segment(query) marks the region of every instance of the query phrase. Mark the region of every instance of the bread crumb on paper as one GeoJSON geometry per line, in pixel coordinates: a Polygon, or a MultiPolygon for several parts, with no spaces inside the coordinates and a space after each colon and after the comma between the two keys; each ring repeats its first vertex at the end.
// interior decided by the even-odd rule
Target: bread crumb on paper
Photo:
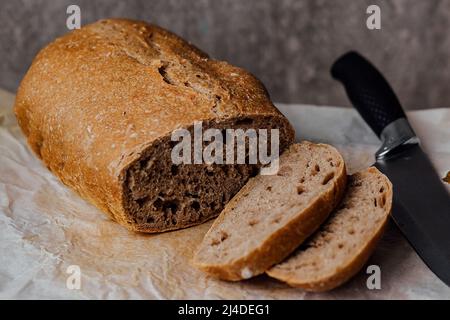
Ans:
{"type": "Polygon", "coordinates": [[[442,178],[443,181],[449,184],[450,184],[450,172],[449,170],[444,178],[442,178]]]}

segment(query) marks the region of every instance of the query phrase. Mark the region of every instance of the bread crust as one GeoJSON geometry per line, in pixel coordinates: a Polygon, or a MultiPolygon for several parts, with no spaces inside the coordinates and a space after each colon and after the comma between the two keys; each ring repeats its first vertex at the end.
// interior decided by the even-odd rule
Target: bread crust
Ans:
{"type": "MultiPolygon", "coordinates": [[[[331,146],[325,145],[328,148],[332,148],[340,158],[342,164],[341,169],[336,175],[333,186],[324,194],[315,198],[310,205],[303,213],[275,232],[265,241],[259,245],[258,249],[239,259],[233,261],[227,264],[214,265],[208,261],[203,261],[196,255],[193,260],[193,264],[200,269],[209,274],[224,280],[233,281],[243,280],[242,270],[251,266],[252,276],[264,273],[268,268],[282,260],[293,251],[312,233],[317,229],[339,202],[343,196],[346,185],[347,178],[345,164],[338,151],[331,146]]],[[[249,183],[237,193],[235,197],[227,206],[223,212],[229,209],[234,203],[239,202],[242,197],[246,194],[249,183]]],[[[221,214],[215,221],[208,233],[213,232],[225,220],[225,215],[221,214]]],[[[301,143],[312,144],[306,141],[301,143]]]]}
{"type": "MultiPolygon", "coordinates": [[[[293,287],[301,288],[307,291],[316,292],[322,292],[331,290],[341,285],[346,282],[358,272],[365,264],[375,249],[385,230],[389,220],[389,214],[388,214],[377,230],[375,230],[373,236],[365,244],[361,250],[354,255],[352,259],[349,260],[347,264],[341,267],[337,272],[316,280],[307,282],[301,281],[294,276],[290,275],[290,273],[276,268],[269,269],[266,273],[270,276],[286,283],[293,287]]],[[[392,207],[392,198],[393,194],[392,185],[389,180],[374,167],[371,167],[366,170],[369,173],[382,176],[386,186],[388,188],[387,193],[386,210],[390,214],[392,207]]]]}
{"type": "MultiPolygon", "coordinates": [[[[263,85],[253,76],[242,69],[209,58],[206,54],[177,36],[157,26],[138,21],[108,18],[69,33],[57,39],[46,47],[37,55],[19,87],[14,108],[17,119],[32,149],[49,169],[67,185],[130,230],[145,232],[165,231],[141,226],[125,208],[125,198],[124,185],[128,169],[145,153],[175,129],[188,128],[196,121],[207,121],[219,123],[250,117],[267,117],[281,122],[286,133],[285,140],[293,140],[294,132],[287,120],[273,105],[263,85]]],[[[203,222],[206,218],[190,224],[203,222]]]]}

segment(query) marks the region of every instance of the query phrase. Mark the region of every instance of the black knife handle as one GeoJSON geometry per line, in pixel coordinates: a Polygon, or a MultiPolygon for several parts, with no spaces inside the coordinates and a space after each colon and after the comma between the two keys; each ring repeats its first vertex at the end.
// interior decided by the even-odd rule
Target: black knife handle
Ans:
{"type": "Polygon", "coordinates": [[[406,118],[405,114],[398,99],[389,84],[377,69],[368,61],[356,52],[351,51],[345,54],[334,63],[331,69],[331,73],[334,78],[342,82],[351,101],[366,122],[378,136],[387,125],[400,118],[406,118]]]}

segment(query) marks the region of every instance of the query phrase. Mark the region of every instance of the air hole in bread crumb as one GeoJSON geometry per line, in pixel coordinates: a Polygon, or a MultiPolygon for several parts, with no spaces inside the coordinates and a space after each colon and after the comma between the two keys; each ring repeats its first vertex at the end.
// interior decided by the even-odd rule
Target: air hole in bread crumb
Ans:
{"type": "Polygon", "coordinates": [[[305,182],[305,177],[302,177],[300,180],[300,182],[301,184],[305,182]]]}
{"type": "Polygon", "coordinates": [[[158,211],[161,210],[163,204],[163,200],[161,198],[157,198],[153,203],[153,205],[154,209],[158,211]]]}
{"type": "Polygon", "coordinates": [[[332,168],[333,167],[335,166],[335,165],[332,158],[331,157],[326,160],[332,168]]]}
{"type": "Polygon", "coordinates": [[[379,193],[383,193],[384,191],[384,187],[383,186],[379,189],[379,193]]]}
{"type": "Polygon", "coordinates": [[[146,223],[150,223],[151,224],[155,222],[155,220],[153,216],[147,216],[146,219],[146,223]]]}
{"type": "Polygon", "coordinates": [[[377,199],[376,198],[372,199],[374,200],[374,206],[377,207],[378,207],[377,199]]]}
{"type": "Polygon", "coordinates": [[[174,176],[178,174],[178,167],[177,165],[173,165],[172,164],[171,169],[172,176],[174,176]]]}
{"type": "Polygon", "coordinates": [[[230,196],[224,193],[223,195],[222,193],[222,205],[226,205],[224,204],[228,203],[229,197],[230,196]]]}
{"type": "Polygon", "coordinates": [[[352,235],[355,234],[355,230],[353,229],[349,229],[348,232],[348,234],[352,235]]]}
{"type": "Polygon", "coordinates": [[[222,241],[222,242],[227,239],[229,235],[227,235],[229,234],[223,231],[221,231],[220,236],[220,241],[222,241]]]}
{"type": "Polygon", "coordinates": [[[266,189],[266,190],[270,192],[272,189],[272,187],[271,186],[267,186],[266,189]]]}
{"type": "Polygon", "coordinates": [[[149,198],[148,196],[141,198],[136,200],[136,204],[137,203],[139,207],[142,207],[148,202],[149,198]]]}
{"type": "Polygon", "coordinates": [[[257,224],[258,222],[259,224],[259,221],[255,219],[253,219],[249,221],[248,224],[249,226],[253,226],[257,224]]]}
{"type": "Polygon", "coordinates": [[[333,179],[335,174],[333,173],[335,172],[331,172],[327,174],[324,178],[322,182],[322,185],[326,185],[329,181],[333,179]]]}
{"type": "Polygon", "coordinates": [[[226,231],[221,231],[220,233],[220,237],[218,238],[216,238],[211,241],[211,245],[214,246],[218,245],[222,242],[228,238],[228,233],[224,232],[226,231]]]}
{"type": "Polygon", "coordinates": [[[385,195],[382,195],[380,199],[380,204],[383,209],[386,203],[386,199],[385,195]]]}
{"type": "Polygon", "coordinates": [[[200,208],[200,203],[197,201],[193,201],[191,204],[191,208],[195,210],[199,210],[200,208]]]}
{"type": "Polygon", "coordinates": [[[320,170],[320,166],[317,164],[315,164],[313,169],[311,170],[311,174],[312,176],[316,176],[318,172],[319,174],[320,170]]]}
{"type": "Polygon", "coordinates": [[[339,243],[338,245],[338,249],[342,249],[344,246],[344,244],[343,243],[339,243]]]}
{"type": "Polygon", "coordinates": [[[278,217],[274,219],[273,218],[272,223],[278,223],[282,220],[280,219],[282,218],[278,217]]]}
{"type": "Polygon", "coordinates": [[[167,200],[169,201],[164,201],[162,204],[162,208],[164,212],[168,213],[172,213],[173,214],[177,212],[178,208],[178,202],[174,200],[167,200]]]}
{"type": "Polygon", "coordinates": [[[305,189],[303,185],[299,185],[298,187],[297,185],[297,194],[300,195],[305,192],[305,189]]]}

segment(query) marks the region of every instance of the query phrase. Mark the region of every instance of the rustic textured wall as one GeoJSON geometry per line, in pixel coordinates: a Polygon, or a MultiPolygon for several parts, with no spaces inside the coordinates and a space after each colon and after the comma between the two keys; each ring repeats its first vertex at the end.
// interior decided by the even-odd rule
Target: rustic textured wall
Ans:
{"type": "Polygon", "coordinates": [[[106,17],[119,16],[148,20],[161,25],[183,36],[215,57],[246,68],[259,77],[266,85],[274,100],[285,102],[297,102],[317,104],[349,105],[342,89],[329,75],[329,68],[334,59],[346,50],[357,49],[377,64],[391,82],[404,104],[408,109],[430,107],[450,107],[450,0],[223,0],[145,0],[123,1],[91,0],[0,0],[0,86],[14,91],[38,49],[57,36],[65,33],[66,7],[70,4],[78,4],[82,9],[82,24],[106,17]],[[379,4],[382,10],[382,31],[370,31],[365,27],[366,9],[369,4],[379,4]]]}

